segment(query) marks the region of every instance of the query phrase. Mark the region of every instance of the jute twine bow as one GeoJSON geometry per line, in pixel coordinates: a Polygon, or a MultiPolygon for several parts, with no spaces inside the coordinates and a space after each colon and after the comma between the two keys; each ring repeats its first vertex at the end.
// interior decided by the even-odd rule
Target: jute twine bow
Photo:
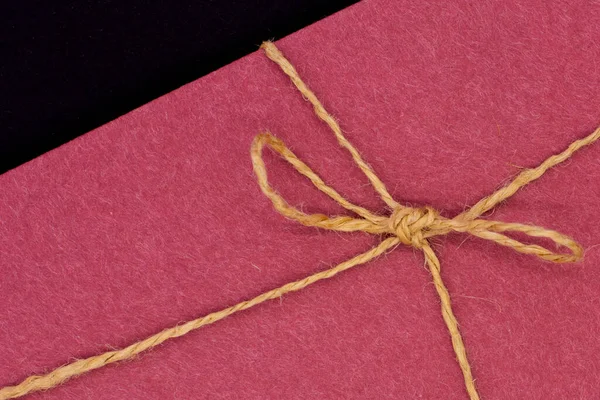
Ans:
{"type": "Polygon", "coordinates": [[[345,199],[328,185],[277,138],[268,133],[259,134],[253,142],[251,149],[252,164],[261,189],[281,214],[304,225],[337,231],[350,232],[358,231],[388,236],[375,247],[329,269],[269,291],[225,309],[165,330],[122,349],[111,351],[62,366],[45,375],[31,376],[16,386],[8,386],[0,389],[0,400],[19,397],[35,391],[52,388],[71,378],[116,362],[129,359],[172,338],[179,337],[203,326],[211,324],[237,312],[248,309],[266,301],[278,298],[287,293],[300,290],[318,281],[332,277],[343,271],[370,261],[401,243],[422,250],[441,301],[441,312],[450,334],[456,356],[464,377],[466,389],[471,400],[479,399],[456,318],[452,310],[450,297],[440,274],[440,263],[429,242],[429,238],[455,232],[464,232],[555,263],[573,262],[581,259],[583,255],[582,247],[572,239],[555,231],[529,225],[479,219],[481,215],[516,193],[518,189],[541,177],[547,170],[571,157],[576,151],[600,138],[600,127],[585,138],[573,142],[564,152],[550,157],[536,168],[523,170],[512,182],[476,203],[472,208],[450,219],[444,217],[432,207],[415,208],[404,206],[394,200],[384,185],[368,164],[364,162],[357,150],[344,136],[337,122],[324,108],[312,91],[306,86],[290,63],[271,42],[265,42],[262,46],[268,57],[279,65],[306,99],[313,105],[316,115],[330,127],[341,146],[348,150],[357,165],[367,177],[376,191],[393,212],[387,216],[378,215],[345,199]],[[266,145],[277,152],[301,174],[308,178],[315,186],[342,206],[360,217],[306,214],[291,206],[268,183],[266,168],[261,154],[266,145]],[[538,245],[525,243],[506,236],[505,232],[517,232],[538,238],[546,238],[569,250],[567,254],[554,252],[538,245]]]}

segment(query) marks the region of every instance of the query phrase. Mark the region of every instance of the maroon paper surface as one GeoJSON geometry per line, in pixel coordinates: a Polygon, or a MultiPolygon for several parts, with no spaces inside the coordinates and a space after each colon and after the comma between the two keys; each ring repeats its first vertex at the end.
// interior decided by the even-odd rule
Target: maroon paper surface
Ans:
{"type": "MultiPolygon", "coordinates": [[[[350,200],[384,214],[386,210],[366,180],[278,67],[259,51],[150,103],[0,177],[0,385],[16,384],[31,374],[46,372],[69,361],[127,345],[162,329],[212,312],[350,258],[382,240],[366,234],[342,234],[303,227],[278,215],[260,191],[252,172],[248,148],[254,135],[266,129],[281,138],[324,179],[350,200]]],[[[451,217],[494,190],[524,167],[533,167],[600,124],[600,5],[589,2],[404,2],[379,0],[362,2],[277,43],[398,200],[409,205],[431,205],[451,217]]],[[[166,343],[130,361],[107,367],[30,398],[59,399],[146,399],[383,398],[466,399],[462,378],[439,309],[439,302],[419,252],[403,246],[376,261],[166,343]]],[[[600,207],[600,144],[586,149],[523,190],[493,212],[494,219],[540,225],[573,236],[587,248],[585,263],[556,266],[476,238],[455,234],[434,239],[480,392],[485,399],[600,399],[600,207]]],[[[266,154],[271,180],[290,202],[308,212],[345,213],[274,155],[266,154]]]]}

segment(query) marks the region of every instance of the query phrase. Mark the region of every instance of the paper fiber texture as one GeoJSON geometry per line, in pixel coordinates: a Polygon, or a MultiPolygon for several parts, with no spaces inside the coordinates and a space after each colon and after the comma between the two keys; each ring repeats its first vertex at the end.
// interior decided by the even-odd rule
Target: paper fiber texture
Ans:
{"type": "MultiPolygon", "coordinates": [[[[0,385],[5,386],[79,358],[128,345],[162,329],[217,310],[345,260],[375,245],[381,238],[364,234],[342,234],[303,227],[278,215],[260,191],[252,172],[249,150],[253,136],[266,129],[281,138],[324,179],[350,200],[381,213],[387,212],[366,180],[278,67],[258,51],[150,103],[0,177],[0,385]]],[[[600,124],[599,6],[592,3],[557,2],[551,7],[544,2],[449,2],[419,3],[378,0],[362,2],[280,41],[278,45],[398,200],[409,205],[431,205],[450,218],[492,191],[526,167],[533,167],[600,124]]],[[[51,399],[148,399],[381,398],[466,399],[461,375],[439,309],[439,302],[420,252],[401,246],[387,256],[296,293],[242,313],[169,342],[131,361],[107,367],[30,398],[51,399]]],[[[479,239],[454,234],[434,240],[481,395],[486,399],[600,398],[600,314],[600,145],[581,151],[493,211],[493,219],[540,225],[572,236],[587,248],[585,262],[556,266],[479,239]]],[[[307,212],[345,213],[277,157],[267,154],[271,181],[288,200],[307,212]]]]}

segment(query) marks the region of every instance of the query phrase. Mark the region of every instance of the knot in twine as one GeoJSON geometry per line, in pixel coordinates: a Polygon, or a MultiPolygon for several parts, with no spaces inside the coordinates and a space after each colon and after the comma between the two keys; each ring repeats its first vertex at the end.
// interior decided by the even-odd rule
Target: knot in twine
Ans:
{"type": "Polygon", "coordinates": [[[413,208],[411,207],[397,207],[391,214],[388,221],[388,225],[391,234],[397,236],[401,243],[412,246],[418,249],[422,248],[427,234],[434,231],[435,227],[442,221],[438,212],[434,209],[430,207],[413,208]]]}
{"type": "Polygon", "coordinates": [[[393,199],[386,187],[343,134],[336,120],[327,112],[314,94],[301,79],[292,65],[279,51],[272,42],[266,42],[261,46],[269,58],[279,65],[306,99],[312,104],[316,115],[330,127],[340,145],[350,152],[353,159],[391,211],[388,216],[379,215],[348,201],[328,185],[278,139],[269,133],[263,133],[256,136],[251,147],[252,164],[261,190],[271,200],[277,212],[304,225],[344,232],[363,232],[387,236],[377,246],[331,268],[263,293],[253,298],[224,309],[167,329],[123,348],[76,361],[62,366],[44,375],[32,375],[16,385],[0,388],[0,400],[15,398],[40,390],[52,388],[71,378],[116,362],[129,359],[172,338],[178,337],[269,300],[276,299],[287,293],[300,290],[318,281],[330,278],[341,272],[369,261],[400,244],[411,246],[422,251],[441,302],[441,313],[450,334],[452,345],[463,376],[467,392],[471,400],[479,399],[456,318],[453,313],[449,294],[441,277],[439,260],[429,243],[429,238],[455,232],[467,233],[511,248],[518,252],[534,255],[542,259],[559,263],[576,261],[582,258],[583,248],[567,236],[551,230],[529,225],[479,219],[481,215],[516,193],[518,189],[539,178],[549,169],[571,157],[576,151],[600,138],[600,127],[585,138],[575,141],[562,153],[551,156],[536,168],[523,170],[512,182],[476,203],[473,207],[451,219],[441,216],[439,212],[429,206],[417,208],[402,205],[393,199]],[[270,186],[261,153],[266,145],[280,155],[319,189],[345,208],[358,216],[329,216],[321,214],[306,214],[288,204],[279,193],[270,186]],[[517,232],[534,237],[550,239],[559,247],[567,248],[570,253],[557,253],[535,244],[528,244],[506,236],[506,232],[517,232]]]}

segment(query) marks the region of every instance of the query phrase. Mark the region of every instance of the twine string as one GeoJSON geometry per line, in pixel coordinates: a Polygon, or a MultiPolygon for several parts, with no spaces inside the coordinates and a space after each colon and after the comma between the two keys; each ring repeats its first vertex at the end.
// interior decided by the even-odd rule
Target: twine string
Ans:
{"type": "Polygon", "coordinates": [[[413,247],[422,251],[441,304],[441,313],[450,335],[457,361],[462,372],[467,393],[471,400],[479,400],[478,394],[457,320],[452,310],[450,295],[442,279],[440,263],[429,242],[429,238],[454,232],[467,233],[511,248],[518,252],[533,255],[545,260],[557,263],[574,262],[583,258],[583,248],[572,239],[558,232],[531,225],[488,220],[479,217],[513,195],[522,187],[541,177],[546,171],[569,158],[578,150],[600,139],[600,127],[588,136],[575,141],[562,153],[551,156],[536,168],[524,170],[511,182],[478,202],[468,210],[450,219],[442,216],[436,209],[427,206],[416,208],[403,205],[394,200],[383,183],[343,134],[336,120],[328,113],[315,95],[302,80],[293,66],[271,42],[265,42],[261,47],[269,58],[279,66],[302,94],[313,106],[315,114],[329,126],[341,146],[349,152],[358,167],[367,177],[374,189],[391,210],[390,215],[380,215],[350,202],[329,186],[279,139],[267,132],[256,136],[251,147],[251,159],[260,189],[271,201],[275,209],[284,216],[307,226],[343,232],[363,232],[386,236],[381,242],[371,249],[333,267],[261,294],[251,299],[180,325],[174,326],[124,348],[83,359],[62,366],[44,375],[32,375],[17,385],[0,388],[0,400],[15,398],[40,390],[50,389],[74,377],[119,361],[127,360],[172,338],[178,337],[269,300],[276,299],[287,293],[298,291],[321,280],[331,278],[341,272],[370,261],[401,244],[413,247]],[[290,205],[270,184],[262,155],[265,146],[277,153],[318,189],[349,211],[359,216],[330,216],[322,214],[307,214],[290,205]],[[568,249],[567,253],[553,251],[536,244],[529,244],[507,236],[508,232],[517,232],[531,237],[550,239],[560,248],[568,249]]]}

